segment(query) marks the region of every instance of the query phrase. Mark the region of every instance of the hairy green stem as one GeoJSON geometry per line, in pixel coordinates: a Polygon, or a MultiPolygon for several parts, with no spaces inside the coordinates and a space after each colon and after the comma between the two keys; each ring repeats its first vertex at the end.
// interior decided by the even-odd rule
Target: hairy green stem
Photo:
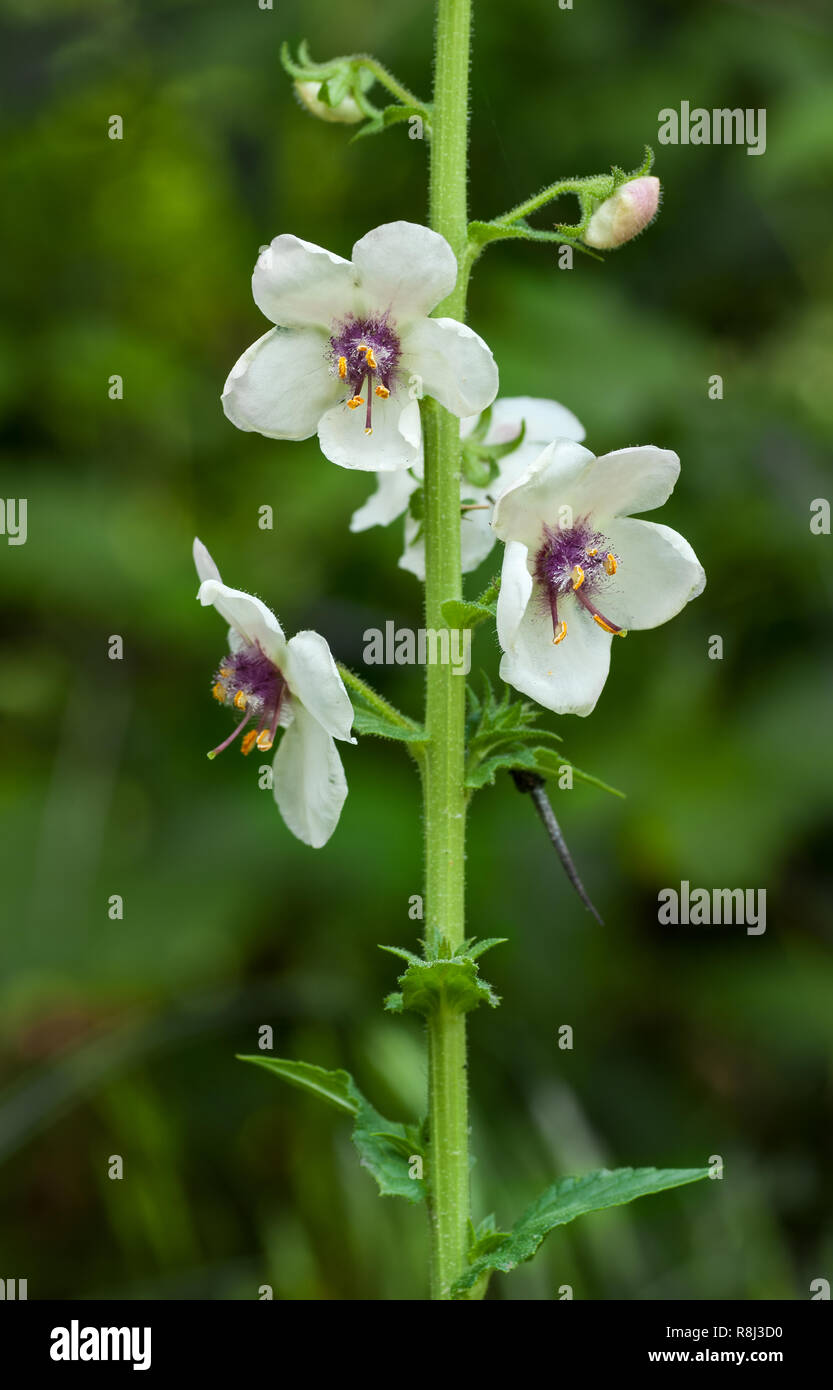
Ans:
{"type": "MultiPolygon", "coordinates": [[[[450,664],[436,663],[426,667],[426,729],[428,737],[423,776],[426,879],[426,945],[431,952],[442,938],[457,949],[465,938],[464,875],[466,798],[464,786],[465,736],[465,681],[454,675],[450,664]]],[[[442,1008],[430,1018],[428,1027],[431,1218],[431,1298],[447,1301],[453,1284],[466,1267],[469,1207],[468,1115],[465,1016],[442,1008]]],[[[437,0],[433,133],[430,169],[430,225],[450,243],[461,269],[454,290],[436,312],[464,320],[468,279],[463,269],[467,238],[468,91],[471,0],[437,0]]],[[[459,449],[459,421],[431,399],[422,406],[425,452],[426,628],[439,630],[446,626],[440,606],[447,599],[461,598],[459,449]]]]}

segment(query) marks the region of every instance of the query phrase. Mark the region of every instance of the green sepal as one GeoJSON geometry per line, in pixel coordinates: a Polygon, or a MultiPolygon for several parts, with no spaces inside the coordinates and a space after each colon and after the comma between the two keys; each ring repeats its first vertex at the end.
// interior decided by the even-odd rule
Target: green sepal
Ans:
{"type": "Polygon", "coordinates": [[[238,1059],[261,1067],[294,1086],[315,1095],[354,1119],[352,1139],[359,1153],[362,1166],[367,1168],[376,1181],[381,1195],[399,1195],[414,1204],[425,1199],[425,1180],[409,1177],[409,1157],[424,1155],[424,1142],[417,1129],[386,1119],[366,1100],[349,1073],[343,1070],[327,1070],[312,1064],[257,1055],[238,1055],[238,1059]]]}
{"type": "MultiPolygon", "coordinates": [[[[526,1210],[512,1230],[488,1249],[480,1248],[467,1271],[453,1286],[452,1297],[469,1299],[473,1289],[493,1270],[508,1272],[532,1258],[550,1231],[588,1213],[628,1203],[640,1197],[703,1179],[709,1176],[709,1168],[671,1169],[643,1168],[625,1168],[616,1170],[600,1170],[578,1177],[566,1177],[553,1184],[526,1210]]],[[[489,1234],[487,1230],[482,1237],[487,1244],[489,1234]]]]}
{"type": "Polygon", "coordinates": [[[385,1001],[385,1009],[391,1012],[411,1010],[428,1016],[443,1008],[456,1013],[470,1012],[484,1002],[493,1008],[499,1005],[500,1000],[487,982],[480,977],[475,958],[470,954],[458,954],[453,956],[427,961],[412,957],[404,974],[399,977],[400,991],[388,996],[385,1001]]]}

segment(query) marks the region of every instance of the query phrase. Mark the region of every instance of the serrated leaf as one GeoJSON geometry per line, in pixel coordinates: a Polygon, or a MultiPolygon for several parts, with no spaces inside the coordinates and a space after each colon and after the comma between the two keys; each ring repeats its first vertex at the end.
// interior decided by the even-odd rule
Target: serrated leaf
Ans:
{"type": "Polygon", "coordinates": [[[408,724],[398,724],[375,712],[354,704],[354,728],[358,733],[408,742],[424,742],[426,738],[425,732],[422,728],[408,724]]]}
{"type": "Polygon", "coordinates": [[[625,1168],[616,1170],[600,1170],[578,1177],[565,1177],[548,1188],[527,1210],[508,1234],[488,1252],[480,1254],[451,1290],[455,1298],[466,1298],[471,1290],[491,1270],[508,1272],[532,1258],[550,1231],[588,1213],[624,1204],[641,1197],[706,1178],[709,1174],[708,1168],[672,1169],[642,1168],[625,1168]]]}
{"type": "Polygon", "coordinates": [[[481,978],[475,961],[470,955],[412,963],[400,978],[401,994],[388,997],[384,1006],[390,1011],[398,1011],[403,1008],[412,1010],[427,1016],[443,1006],[460,1013],[470,1012],[483,1001],[496,1008],[500,1002],[489,984],[481,978]]]}
{"type": "Polygon", "coordinates": [[[412,1146],[413,1132],[400,1123],[387,1120],[366,1100],[349,1073],[343,1070],[329,1071],[312,1064],[257,1055],[239,1055],[238,1059],[260,1066],[290,1084],[317,1096],[355,1119],[352,1138],[359,1153],[361,1163],[375,1178],[381,1195],[400,1195],[413,1204],[423,1200],[425,1195],[423,1179],[410,1179],[407,1148],[411,1154],[420,1151],[412,1146]]]}
{"type": "MultiPolygon", "coordinates": [[[[569,768],[575,778],[606,791],[620,798],[624,798],[624,793],[579,768],[556,749],[540,746],[531,747],[515,742],[505,746],[498,751],[489,754],[467,771],[465,785],[468,790],[477,790],[487,785],[494,785],[496,774],[503,770],[523,770],[535,772],[546,778],[559,776],[565,768],[569,768]]],[[[527,738],[527,731],[518,731],[517,737],[527,738]]]]}

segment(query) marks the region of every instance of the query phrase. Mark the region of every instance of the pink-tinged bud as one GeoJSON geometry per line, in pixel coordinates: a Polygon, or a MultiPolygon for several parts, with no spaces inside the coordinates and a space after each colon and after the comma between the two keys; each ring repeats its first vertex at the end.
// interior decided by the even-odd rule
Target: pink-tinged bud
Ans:
{"type": "Polygon", "coordinates": [[[335,106],[331,106],[320,100],[318,94],[322,85],[320,81],[299,81],[294,82],[296,94],[301,102],[311,114],[327,122],[355,124],[361,122],[365,117],[353,97],[348,94],[335,106]]]}
{"type": "Polygon", "coordinates": [[[624,183],[596,209],[582,238],[585,244],[596,249],[614,249],[634,238],[648,226],[657,213],[660,194],[660,181],[656,176],[645,175],[624,183]]]}

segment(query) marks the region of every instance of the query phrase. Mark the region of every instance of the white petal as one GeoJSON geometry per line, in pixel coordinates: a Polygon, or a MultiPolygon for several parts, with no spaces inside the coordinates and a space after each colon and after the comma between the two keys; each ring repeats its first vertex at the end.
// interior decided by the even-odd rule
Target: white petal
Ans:
{"type": "Polygon", "coordinates": [[[612,635],[601,629],[571,593],[559,601],[559,618],[567,621],[567,635],[556,647],[553,643],[553,629],[550,609],[536,589],[510,646],[502,658],[500,669],[501,678],[543,706],[561,714],[587,715],[593,710],[603,687],[609,670],[612,635]]]}
{"type": "Polygon", "coordinates": [[[322,248],[291,235],[277,236],[260,254],[252,278],[253,297],[258,307],[273,323],[286,327],[318,326],[329,330],[334,320],[340,319],[355,299],[356,277],[351,263],[322,248]]]}
{"type": "Polygon", "coordinates": [[[278,667],[282,666],[286,648],[284,633],[276,616],[255,596],[233,589],[214,579],[206,579],[201,583],[197,598],[203,606],[213,605],[218,612],[247,645],[258,645],[267,657],[278,667]]]}
{"type": "Polygon", "coordinates": [[[410,467],[417,459],[420,453],[413,443],[413,415],[410,407],[416,405],[402,391],[393,393],[387,401],[373,399],[372,434],[365,434],[365,407],[352,410],[343,402],[331,408],[321,418],[318,431],[320,448],[328,459],[342,467],[370,471],[390,471],[410,467]]]}
{"type": "Polygon", "coordinates": [[[605,532],[619,559],[617,572],[593,600],[603,614],[618,626],[637,630],[653,628],[669,620],[704,589],[706,576],[691,546],[679,533],[664,525],[628,518],[621,518],[607,524],[605,532]]]}
{"type": "Polygon", "coordinates": [[[326,356],[327,340],[319,330],[274,328],[253,344],[235,364],[225,384],[222,399],[223,409],[229,420],[241,430],[254,431],[271,438],[293,440],[306,439],[315,433],[321,416],[338,397],[340,389],[326,356]]]}
{"type": "Polygon", "coordinates": [[[510,541],[505,546],[500,588],[497,603],[497,629],[500,645],[505,650],[511,647],[532,595],[533,580],[528,567],[528,548],[520,542],[510,541]]]}
{"type": "Polygon", "coordinates": [[[401,367],[410,376],[414,375],[420,379],[422,393],[434,398],[444,407],[459,417],[479,413],[491,403],[498,389],[498,370],[489,346],[472,330],[452,318],[421,319],[403,335],[401,367]]]}
{"type": "Polygon", "coordinates": [[[303,842],[315,848],[323,847],[333,833],[347,794],[347,786],[343,768],[333,739],[299,703],[293,721],[282,737],[273,762],[273,786],[274,796],[282,817],[293,834],[303,842]]]}
{"type": "Polygon", "coordinates": [[[398,470],[393,472],[382,472],[377,475],[376,489],[361,507],[354,512],[350,522],[350,531],[359,532],[374,526],[386,526],[406,510],[410,496],[420,485],[409,470],[398,470]]]}
{"type": "Polygon", "coordinates": [[[537,550],[544,523],[554,527],[564,520],[569,524],[569,518],[562,518],[559,513],[560,506],[571,503],[574,484],[594,458],[591,452],[578,443],[564,439],[551,443],[497,499],[492,524],[500,539],[521,541],[531,550],[537,550]]]}
{"type": "Polygon", "coordinates": [[[425,540],[422,526],[408,514],[405,519],[405,548],[398,561],[399,567],[413,574],[421,581],[425,581],[426,573],[425,540]]]}
{"type": "Polygon", "coordinates": [[[199,539],[195,538],[193,544],[193,556],[198,575],[201,582],[208,579],[221,580],[219,569],[205,546],[199,539]]]}
{"type": "Polygon", "coordinates": [[[565,438],[580,442],[585,438],[585,429],[573,413],[558,402],[543,398],[513,397],[497,399],[493,404],[490,424],[485,443],[501,443],[517,435],[522,421],[526,425],[524,444],[537,444],[543,447],[558,438],[565,438]]]}
{"type": "Polygon", "coordinates": [[[674,452],[651,446],[638,446],[618,450],[599,457],[588,467],[569,498],[577,516],[592,515],[600,525],[607,518],[625,516],[662,506],[672,492],[680,471],[680,460],[674,452]]]}
{"type": "Polygon", "coordinates": [[[491,552],[496,542],[496,538],[490,523],[490,509],[482,511],[469,511],[461,514],[461,565],[463,573],[469,573],[476,569],[491,552]]]}
{"type": "Polygon", "coordinates": [[[301,631],[289,640],[282,670],[296,703],[300,702],[331,736],[352,742],[353,708],[325,638],[315,631],[301,631]]]}
{"type": "Polygon", "coordinates": [[[390,312],[393,319],[400,325],[430,312],[454,287],[457,276],[456,259],[446,239],[422,225],[400,221],[376,227],[353,246],[352,257],[367,312],[390,312]]]}

